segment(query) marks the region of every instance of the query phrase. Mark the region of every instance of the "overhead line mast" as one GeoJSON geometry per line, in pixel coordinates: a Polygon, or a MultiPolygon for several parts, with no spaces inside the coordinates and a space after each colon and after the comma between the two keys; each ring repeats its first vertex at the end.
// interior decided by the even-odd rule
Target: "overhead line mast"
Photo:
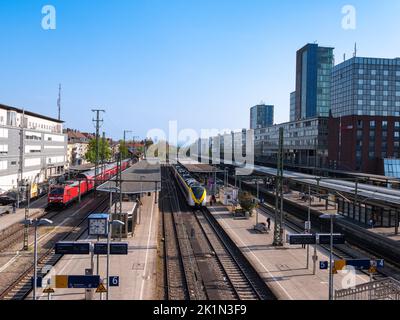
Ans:
{"type": "Polygon", "coordinates": [[[279,146],[277,158],[277,166],[276,187],[276,191],[275,198],[276,196],[275,209],[275,218],[274,239],[273,246],[282,247],[284,242],[283,237],[284,230],[283,229],[283,157],[284,135],[284,129],[280,127],[279,134],[279,146]]]}
{"type": "Polygon", "coordinates": [[[100,119],[100,114],[101,112],[105,113],[106,111],[102,109],[94,109],[91,111],[96,113],[96,118],[91,120],[95,123],[96,131],[96,143],[95,150],[96,154],[95,169],[95,195],[97,191],[97,178],[98,174],[99,158],[99,135],[101,124],[105,121],[102,119],[100,119]]]}

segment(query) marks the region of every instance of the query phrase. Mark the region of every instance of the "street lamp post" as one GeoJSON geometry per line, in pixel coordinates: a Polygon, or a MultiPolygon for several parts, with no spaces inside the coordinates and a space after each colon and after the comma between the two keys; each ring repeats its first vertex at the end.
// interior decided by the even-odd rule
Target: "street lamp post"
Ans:
{"type": "Polygon", "coordinates": [[[225,166],[224,171],[224,182],[225,188],[228,187],[229,181],[229,168],[226,168],[225,166]]]}
{"type": "Polygon", "coordinates": [[[53,221],[46,219],[37,219],[33,220],[25,220],[25,225],[33,225],[34,227],[34,265],[33,286],[33,300],[36,300],[37,282],[37,260],[38,262],[37,253],[37,236],[38,238],[37,231],[39,226],[52,225],[53,221]]]}
{"type": "MultiPolygon", "coordinates": [[[[259,198],[259,183],[258,179],[256,183],[257,187],[257,199],[258,203],[260,203],[259,198]]],[[[258,225],[259,221],[259,212],[260,211],[256,210],[256,226],[258,225]]]]}
{"type": "Polygon", "coordinates": [[[106,271],[107,285],[106,300],[109,300],[109,293],[110,289],[109,280],[110,274],[109,276],[110,268],[110,254],[111,234],[111,228],[114,226],[121,226],[121,227],[125,225],[125,223],[119,220],[115,220],[111,221],[110,219],[108,227],[107,240],[107,266],[106,271]]]}
{"type": "MultiPolygon", "coordinates": [[[[308,200],[308,214],[307,225],[305,229],[306,229],[306,233],[311,233],[311,203],[312,205],[311,196],[311,185],[309,185],[309,190],[308,195],[309,199],[308,200]]],[[[309,255],[310,247],[311,246],[307,245],[307,270],[309,267],[309,255]]]]}
{"type": "Polygon", "coordinates": [[[138,223],[140,226],[141,220],[142,201],[143,191],[143,179],[147,177],[145,176],[140,176],[141,191],[140,193],[139,210],[138,223]]]}
{"type": "Polygon", "coordinates": [[[334,230],[333,228],[334,224],[333,222],[335,218],[341,218],[341,216],[337,214],[324,214],[319,217],[322,219],[330,219],[330,243],[329,264],[329,300],[333,300],[333,234],[334,230]]]}

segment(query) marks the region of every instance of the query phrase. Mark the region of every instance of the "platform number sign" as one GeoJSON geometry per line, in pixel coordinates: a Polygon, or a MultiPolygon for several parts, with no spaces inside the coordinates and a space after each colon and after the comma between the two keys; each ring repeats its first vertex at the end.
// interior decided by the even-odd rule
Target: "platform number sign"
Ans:
{"type": "Polygon", "coordinates": [[[327,270],[328,268],[328,261],[320,261],[320,270],[327,270]]]}
{"type": "Polygon", "coordinates": [[[109,286],[112,287],[119,287],[119,276],[110,276],[109,279],[109,286]]]}
{"type": "Polygon", "coordinates": [[[382,259],[374,261],[376,262],[377,269],[378,268],[384,268],[384,260],[382,259]]]}

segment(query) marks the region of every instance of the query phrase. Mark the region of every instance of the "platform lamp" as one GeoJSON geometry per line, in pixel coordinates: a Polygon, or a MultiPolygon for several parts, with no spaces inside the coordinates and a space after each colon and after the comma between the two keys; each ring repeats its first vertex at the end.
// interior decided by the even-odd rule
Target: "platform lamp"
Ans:
{"type": "Polygon", "coordinates": [[[320,215],[319,219],[329,219],[330,221],[330,247],[329,254],[330,252],[329,263],[329,300],[333,300],[333,234],[334,232],[333,227],[333,223],[334,219],[343,218],[341,215],[335,213],[333,214],[326,214],[320,215]]]}
{"type": "Polygon", "coordinates": [[[139,217],[138,221],[139,220],[138,224],[140,225],[141,223],[141,215],[142,211],[141,213],[143,202],[142,204],[143,192],[143,179],[144,179],[147,177],[142,175],[141,177],[140,175],[140,183],[141,189],[139,199],[140,199],[139,204],[139,217]]]}
{"type": "Polygon", "coordinates": [[[110,262],[110,248],[111,228],[115,226],[121,226],[121,227],[125,225],[125,223],[119,220],[112,220],[114,221],[109,220],[109,224],[107,236],[107,266],[106,271],[107,285],[106,300],[109,300],[109,295],[110,287],[109,282],[110,262]]]}
{"type": "Polygon", "coordinates": [[[24,221],[25,226],[34,226],[34,265],[33,286],[33,300],[36,300],[37,282],[37,261],[38,263],[37,254],[37,233],[38,227],[43,226],[47,226],[53,224],[53,221],[52,221],[48,219],[42,219],[38,220],[38,219],[33,220],[29,219],[24,221]]]}

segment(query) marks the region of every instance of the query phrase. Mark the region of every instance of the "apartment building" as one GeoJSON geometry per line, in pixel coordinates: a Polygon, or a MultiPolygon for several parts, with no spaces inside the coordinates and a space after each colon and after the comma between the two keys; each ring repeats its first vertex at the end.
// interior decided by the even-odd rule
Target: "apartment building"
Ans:
{"type": "Polygon", "coordinates": [[[65,169],[67,157],[67,139],[63,132],[63,122],[46,116],[9,106],[0,104],[0,189],[6,191],[17,188],[18,182],[42,183],[51,177],[59,175],[63,173],[65,169]]]}

